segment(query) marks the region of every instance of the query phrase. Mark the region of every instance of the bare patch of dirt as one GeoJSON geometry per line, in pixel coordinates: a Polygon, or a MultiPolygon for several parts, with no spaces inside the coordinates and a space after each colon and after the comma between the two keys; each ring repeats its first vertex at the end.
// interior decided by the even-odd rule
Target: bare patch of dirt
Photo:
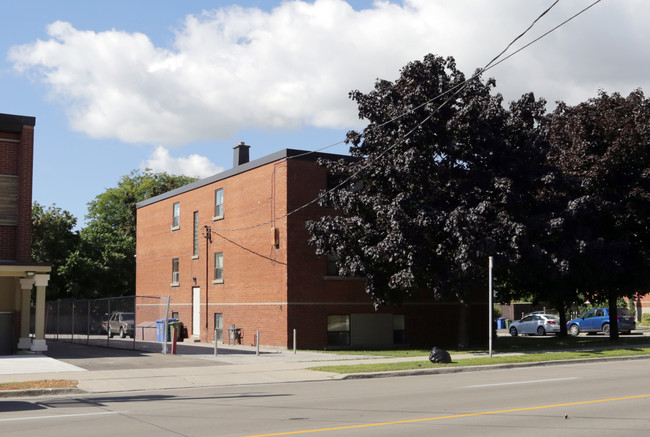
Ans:
{"type": "Polygon", "coordinates": [[[37,389],[60,388],[76,388],[79,381],[73,380],[38,380],[36,381],[14,382],[0,384],[0,390],[16,390],[37,389]]]}

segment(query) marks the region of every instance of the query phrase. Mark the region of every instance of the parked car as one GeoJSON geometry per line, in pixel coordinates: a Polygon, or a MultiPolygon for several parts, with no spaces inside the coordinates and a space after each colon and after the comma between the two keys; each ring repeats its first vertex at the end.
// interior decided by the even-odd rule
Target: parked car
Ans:
{"type": "Polygon", "coordinates": [[[527,315],[520,320],[512,322],[510,326],[509,331],[512,336],[516,336],[520,334],[535,335],[543,336],[547,333],[560,333],[559,317],[549,314],[540,314],[536,313],[527,315]]]}
{"type": "MultiPolygon", "coordinates": [[[[610,328],[610,321],[608,308],[595,308],[586,312],[580,317],[570,320],[567,324],[567,329],[570,334],[574,336],[578,336],[582,332],[592,333],[597,332],[602,332],[609,336],[610,328]]],[[[626,308],[618,308],[617,311],[618,328],[620,333],[625,334],[629,334],[631,330],[636,329],[636,324],[633,313],[626,308]]]]}
{"type": "Polygon", "coordinates": [[[128,336],[134,338],[135,317],[133,312],[114,312],[107,321],[102,323],[104,328],[108,333],[111,338],[117,333],[122,339],[128,336]]]}

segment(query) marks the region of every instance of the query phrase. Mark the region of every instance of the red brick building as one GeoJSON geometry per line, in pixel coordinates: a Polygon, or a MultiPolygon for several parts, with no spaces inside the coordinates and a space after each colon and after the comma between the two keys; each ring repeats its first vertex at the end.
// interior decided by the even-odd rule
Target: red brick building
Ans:
{"type": "Polygon", "coordinates": [[[31,262],[32,223],[31,211],[32,195],[33,147],[35,118],[31,117],[5,114],[0,114],[0,355],[12,353],[18,349],[44,352],[47,348],[44,337],[45,301],[45,289],[49,280],[50,266],[31,262]],[[36,285],[35,322],[34,337],[30,336],[31,305],[31,292],[36,285]]]}
{"type": "MultiPolygon", "coordinates": [[[[260,344],[291,348],[295,329],[298,348],[320,348],[342,346],[444,345],[456,344],[460,306],[455,303],[442,303],[424,299],[398,307],[384,307],[376,311],[365,292],[362,279],[341,278],[332,273],[326,257],[316,257],[314,247],[307,244],[308,234],[304,223],[327,212],[313,200],[327,185],[327,171],[316,163],[317,158],[340,159],[344,156],[305,152],[289,149],[249,162],[249,147],[241,142],[235,149],[234,168],[137,204],[137,241],[136,296],[171,296],[171,313],[187,326],[188,337],[213,342],[215,330],[226,342],[230,327],[241,328],[244,344],[254,344],[256,331],[260,331],[260,344]]],[[[487,302],[469,306],[470,337],[487,340],[487,302]]],[[[159,313],[138,306],[136,323],[142,323],[159,313]]]]}

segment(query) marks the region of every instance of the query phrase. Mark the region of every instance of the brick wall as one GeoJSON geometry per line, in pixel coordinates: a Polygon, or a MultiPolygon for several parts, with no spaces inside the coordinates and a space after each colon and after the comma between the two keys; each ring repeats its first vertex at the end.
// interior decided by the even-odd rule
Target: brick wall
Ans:
{"type": "Polygon", "coordinates": [[[275,224],[280,228],[280,244],[278,248],[272,246],[272,223],[250,228],[248,227],[271,221],[274,208],[279,216],[285,211],[286,167],[272,163],[143,207],[138,209],[136,286],[137,295],[161,296],[172,295],[172,311],[177,311],[189,334],[200,335],[201,340],[212,340],[214,326],[214,313],[223,313],[224,328],[234,324],[244,327],[246,334],[261,328],[265,344],[277,345],[279,340],[286,338],[286,309],[282,310],[286,303],[286,235],[284,222],[280,221],[275,224]],[[193,211],[199,211],[199,227],[202,234],[205,226],[212,226],[212,239],[210,243],[200,234],[198,257],[193,256],[193,211]],[[192,290],[196,286],[201,291],[200,333],[193,332],[192,290]],[[214,203],[214,192],[218,188],[224,189],[224,218],[213,221],[214,203]],[[214,252],[223,252],[223,283],[213,283],[214,252]],[[178,230],[171,231],[172,211],[174,202],[180,202],[180,226],[178,230]],[[173,258],[179,258],[179,286],[171,286],[173,258]]]}
{"type": "Polygon", "coordinates": [[[32,224],[31,210],[32,198],[33,147],[34,126],[24,126],[21,138],[17,172],[19,179],[18,206],[18,224],[16,232],[16,260],[19,262],[31,262],[32,224]]]}
{"type": "MultiPolygon", "coordinates": [[[[260,330],[262,345],[293,348],[293,329],[297,330],[298,348],[322,348],[327,346],[327,316],[346,314],[401,314],[405,316],[407,343],[426,347],[457,345],[460,304],[434,302],[426,292],[414,301],[399,307],[388,306],[376,310],[364,290],[364,284],[362,280],[325,278],[327,259],[315,255],[315,248],[309,245],[305,221],[322,216],[327,211],[314,203],[304,208],[299,208],[316,198],[320,190],[326,187],[326,171],[309,157],[273,162],[138,208],[136,294],[143,296],[172,296],[171,311],[177,313],[190,334],[199,335],[203,341],[214,341],[214,313],[222,313],[224,341],[231,325],[244,329],[243,344],[254,344],[255,331],[260,330]],[[198,211],[201,231],[206,225],[212,227],[212,243],[200,236],[198,257],[193,256],[193,211],[198,211]],[[224,219],[213,220],[214,192],[218,187],[224,189],[224,219]],[[192,332],[194,315],[192,296],[194,287],[200,287],[200,332],[192,332]],[[223,283],[213,283],[213,252],[223,252],[223,283]],[[180,201],[180,228],[171,231],[173,205],[180,201]],[[179,285],[171,286],[173,258],[179,258],[179,285]],[[273,246],[272,227],[278,228],[279,246],[273,246]]],[[[468,306],[469,334],[471,343],[479,344],[487,342],[487,305],[478,293],[474,303],[468,306]]],[[[139,313],[138,322],[144,321],[139,313]]]]}
{"type": "Polygon", "coordinates": [[[33,151],[34,126],[27,124],[20,126],[16,124],[19,120],[27,120],[23,122],[33,123],[33,118],[1,115],[3,126],[11,126],[10,130],[0,130],[0,174],[5,175],[17,176],[18,182],[17,197],[15,207],[17,211],[16,223],[10,224],[4,224],[0,226],[0,259],[27,262],[31,262],[31,246],[32,232],[31,213],[32,191],[33,151]]]}

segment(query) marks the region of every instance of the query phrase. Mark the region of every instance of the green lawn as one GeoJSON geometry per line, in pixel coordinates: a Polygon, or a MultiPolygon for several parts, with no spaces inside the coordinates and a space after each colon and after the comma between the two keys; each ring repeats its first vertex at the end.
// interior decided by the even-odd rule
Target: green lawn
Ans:
{"type": "Polygon", "coordinates": [[[515,337],[498,337],[493,340],[493,353],[520,353],[524,355],[510,356],[498,356],[455,360],[454,355],[470,353],[488,353],[486,349],[475,348],[459,349],[446,349],[451,355],[454,362],[450,364],[433,364],[427,360],[431,349],[367,350],[353,350],[329,351],[333,353],[351,355],[361,355],[392,358],[413,357],[422,357],[422,361],[400,362],[396,363],[358,364],[334,366],[315,367],[311,369],[339,373],[356,373],[390,371],[442,367],[469,366],[563,360],[636,355],[650,355],[650,337],[639,336],[626,336],[614,341],[603,335],[582,335],[578,337],[558,337],[554,336],[534,337],[521,336],[515,337]]]}
{"type": "MultiPolygon", "coordinates": [[[[495,338],[493,342],[493,352],[513,352],[532,353],[540,351],[575,349],[598,347],[620,348],[646,345],[650,346],[650,338],[642,335],[620,337],[617,341],[612,341],[604,335],[599,334],[595,335],[588,335],[559,337],[551,335],[541,337],[533,336],[520,336],[514,337],[508,336],[495,338]]],[[[428,356],[431,349],[380,349],[344,350],[324,351],[330,353],[348,355],[370,355],[386,357],[399,357],[428,356]]],[[[488,349],[471,347],[462,349],[443,348],[451,353],[487,353],[488,349]]]]}
{"type": "Polygon", "coordinates": [[[309,370],[313,370],[346,374],[420,369],[446,367],[475,366],[518,363],[552,361],[591,358],[616,357],[642,355],[650,355],[650,346],[641,348],[634,348],[599,350],[571,352],[556,352],[527,354],[512,356],[501,356],[461,359],[454,360],[452,355],[453,362],[449,364],[435,364],[428,361],[428,355],[426,360],[420,361],[368,364],[360,364],[313,367],[309,370]]]}

